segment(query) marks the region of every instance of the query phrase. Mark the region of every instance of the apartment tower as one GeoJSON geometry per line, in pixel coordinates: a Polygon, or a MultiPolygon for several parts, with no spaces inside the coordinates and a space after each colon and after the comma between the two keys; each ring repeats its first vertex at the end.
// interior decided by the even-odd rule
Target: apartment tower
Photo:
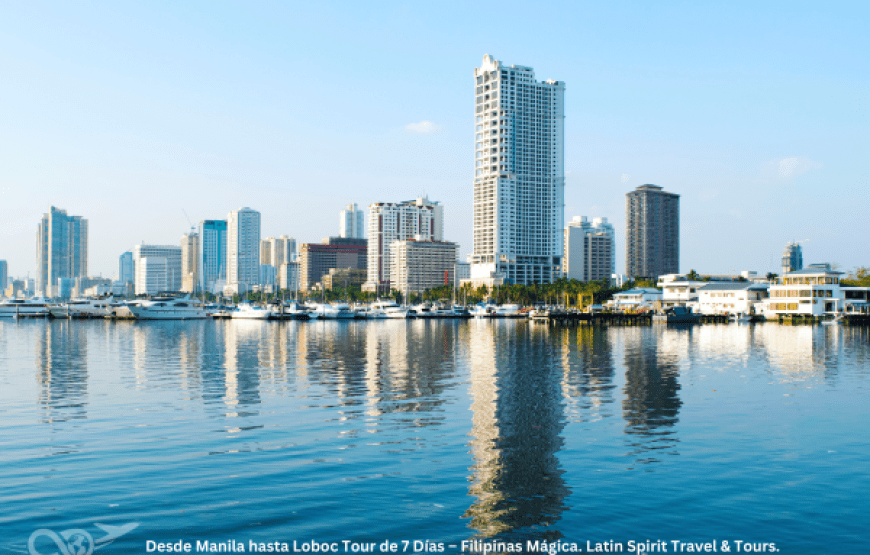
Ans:
{"type": "Polygon", "coordinates": [[[186,292],[194,292],[198,289],[199,281],[199,235],[194,230],[182,236],[181,240],[182,256],[182,278],[181,291],[186,292]]]}
{"type": "Polygon", "coordinates": [[[368,261],[367,260],[368,278],[363,287],[364,291],[378,291],[389,292],[392,287],[391,280],[391,247],[394,242],[415,239],[422,241],[443,241],[443,208],[438,202],[430,201],[426,196],[415,200],[396,203],[372,203],[369,208],[368,261]]]}
{"type": "Polygon", "coordinates": [[[551,282],[561,276],[563,249],[564,195],[564,82],[550,80],[537,82],[532,68],[514,65],[506,66],[486,54],[480,67],[474,70],[476,107],[475,123],[474,230],[471,279],[478,283],[491,285],[502,282],[526,284],[551,282]]]}
{"type": "Polygon", "coordinates": [[[53,297],[58,295],[58,279],[87,276],[88,258],[88,220],[78,216],[69,216],[66,211],[51,206],[49,213],[44,214],[38,228],[37,239],[38,290],[45,296],[53,297]]]}
{"type": "Polygon", "coordinates": [[[365,238],[364,219],[364,214],[362,210],[358,209],[357,204],[348,204],[345,210],[340,211],[340,231],[339,236],[342,238],[365,238]]]}
{"type": "Polygon", "coordinates": [[[566,278],[585,282],[605,280],[609,283],[615,271],[615,233],[612,224],[608,223],[606,218],[594,218],[590,223],[585,216],[578,216],[568,223],[565,230],[564,274],[566,278]]]}
{"type": "Polygon", "coordinates": [[[227,287],[237,294],[247,293],[254,286],[259,284],[260,278],[260,213],[247,207],[230,212],[227,219],[227,287]]]}
{"type": "Polygon", "coordinates": [[[631,277],[643,277],[655,280],[662,275],[679,273],[679,195],[664,191],[657,185],[645,184],[626,194],[626,273],[631,277]]]}

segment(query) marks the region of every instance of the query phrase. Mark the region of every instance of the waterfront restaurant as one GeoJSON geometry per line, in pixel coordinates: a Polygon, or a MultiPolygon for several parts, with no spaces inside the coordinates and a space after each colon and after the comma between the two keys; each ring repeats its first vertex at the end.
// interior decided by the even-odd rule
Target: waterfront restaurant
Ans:
{"type": "Polygon", "coordinates": [[[771,284],[768,299],[765,308],[765,318],[778,318],[784,316],[810,316],[815,317],[842,312],[845,309],[843,291],[840,285],[840,276],[844,273],[830,269],[830,264],[814,264],[804,269],[790,272],[778,278],[771,284]]]}

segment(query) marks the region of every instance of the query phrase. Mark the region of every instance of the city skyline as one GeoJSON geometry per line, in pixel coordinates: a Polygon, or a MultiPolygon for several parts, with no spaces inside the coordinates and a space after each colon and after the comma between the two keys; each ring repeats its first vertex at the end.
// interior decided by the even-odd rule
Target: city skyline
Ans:
{"type": "Polygon", "coordinates": [[[655,183],[681,194],[681,270],[721,273],[744,269],[778,272],[783,244],[801,240],[806,262],[835,262],[847,269],[866,263],[856,243],[870,228],[863,216],[867,178],[866,143],[867,38],[858,26],[868,6],[854,4],[857,11],[793,5],[649,6],[638,3],[615,7],[553,3],[529,13],[530,23],[552,28],[546,37],[477,28],[482,8],[463,7],[460,18],[448,6],[374,10],[352,7],[262,5],[245,11],[203,4],[75,8],[60,4],[8,6],[0,30],[0,64],[15,86],[0,92],[6,123],[2,136],[6,173],[0,186],[7,208],[0,234],[0,259],[7,260],[10,277],[36,276],[33,233],[38,218],[52,205],[89,220],[89,275],[115,276],[120,255],[137,244],[175,244],[193,221],[221,218],[234,207],[250,206],[262,212],[263,236],[293,235],[301,244],[334,234],[335,212],[345,205],[423,196],[445,200],[445,236],[460,244],[460,260],[472,250],[473,104],[467,80],[483,54],[534,68],[537,78],[566,81],[565,216],[607,217],[617,231],[617,272],[624,272],[624,194],[642,183],[655,183]],[[354,96],[308,85],[329,75],[339,63],[354,83],[354,96]],[[326,20],[330,27],[300,25],[294,22],[326,20]],[[348,154],[336,160],[336,148],[348,154]]]}

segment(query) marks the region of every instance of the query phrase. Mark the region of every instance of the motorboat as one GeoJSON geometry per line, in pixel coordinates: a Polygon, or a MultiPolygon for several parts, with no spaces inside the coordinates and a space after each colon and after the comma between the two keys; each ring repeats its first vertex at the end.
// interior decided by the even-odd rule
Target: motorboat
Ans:
{"type": "Polygon", "coordinates": [[[742,324],[746,324],[751,322],[751,315],[744,313],[735,313],[730,316],[729,320],[734,323],[742,324]]]}
{"type": "Polygon", "coordinates": [[[435,313],[430,305],[426,303],[422,303],[417,305],[412,306],[411,309],[414,313],[414,317],[419,318],[431,318],[435,316],[435,313]]]}
{"type": "Polygon", "coordinates": [[[231,313],[231,319],[248,319],[265,320],[273,317],[273,311],[270,309],[258,306],[251,303],[241,303],[236,310],[231,313]]]}
{"type": "Polygon", "coordinates": [[[65,303],[51,306],[49,310],[52,318],[103,318],[112,315],[115,304],[110,296],[109,297],[105,299],[74,299],[65,303]]]}
{"type": "Polygon", "coordinates": [[[495,307],[492,317],[497,318],[515,318],[521,316],[520,312],[521,306],[517,304],[506,304],[495,307]]]}
{"type": "Polygon", "coordinates": [[[349,305],[342,303],[331,304],[327,303],[314,303],[309,313],[310,318],[325,319],[356,319],[356,314],[349,305]]]}
{"type": "Polygon", "coordinates": [[[699,323],[701,320],[701,314],[693,313],[692,308],[690,307],[685,307],[678,306],[666,308],[662,313],[657,313],[653,314],[652,321],[655,323],[675,323],[679,324],[692,323],[699,323]]]}
{"type": "Polygon", "coordinates": [[[492,318],[494,314],[496,309],[496,305],[479,303],[469,311],[471,315],[476,318],[492,318]]]}
{"type": "Polygon", "coordinates": [[[32,299],[11,299],[0,303],[0,317],[12,318],[21,317],[44,317],[49,315],[51,307],[55,305],[44,298],[34,298],[32,299]]]}
{"type": "Polygon", "coordinates": [[[452,308],[453,318],[471,318],[471,314],[468,309],[464,306],[460,305],[454,305],[452,308]]]}
{"type": "Polygon", "coordinates": [[[400,306],[394,301],[388,299],[386,300],[379,300],[369,306],[373,309],[379,309],[383,311],[387,318],[396,319],[405,319],[414,317],[414,315],[409,308],[400,306]]]}
{"type": "Polygon", "coordinates": [[[370,306],[365,306],[356,308],[356,313],[366,319],[386,319],[387,315],[385,311],[379,308],[374,307],[370,306]]]}
{"type": "Polygon", "coordinates": [[[181,298],[164,297],[138,301],[137,303],[129,303],[125,306],[137,320],[175,320],[204,319],[208,316],[202,305],[192,300],[187,297],[181,298]]]}

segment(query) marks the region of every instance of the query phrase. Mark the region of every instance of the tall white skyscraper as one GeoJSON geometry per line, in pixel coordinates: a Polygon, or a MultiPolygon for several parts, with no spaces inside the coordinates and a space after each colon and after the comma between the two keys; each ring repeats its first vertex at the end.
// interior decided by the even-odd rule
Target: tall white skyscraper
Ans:
{"type": "Polygon", "coordinates": [[[551,80],[536,82],[532,67],[505,66],[487,54],[481,66],[474,71],[476,104],[475,117],[474,239],[473,253],[468,259],[472,263],[471,280],[485,284],[505,282],[523,284],[551,282],[560,276],[563,250],[564,194],[564,83],[551,80]]]}
{"type": "Polygon", "coordinates": [[[585,216],[578,216],[568,223],[565,230],[564,274],[566,278],[581,281],[593,281],[606,280],[610,282],[612,276],[615,272],[615,232],[612,224],[608,223],[606,218],[595,218],[590,223],[585,216]]]}
{"type": "Polygon", "coordinates": [[[345,209],[340,212],[340,232],[339,236],[343,238],[364,238],[364,215],[363,211],[357,208],[357,204],[348,204],[345,209]]]}
{"type": "Polygon", "coordinates": [[[238,293],[245,293],[260,282],[260,213],[247,207],[230,212],[227,219],[227,287],[238,293]]]}
{"type": "Polygon", "coordinates": [[[370,205],[367,257],[367,280],[363,287],[364,291],[389,291],[391,287],[391,247],[393,242],[406,240],[443,241],[443,207],[437,202],[433,202],[424,196],[415,200],[396,203],[374,203],[370,205]]]}

